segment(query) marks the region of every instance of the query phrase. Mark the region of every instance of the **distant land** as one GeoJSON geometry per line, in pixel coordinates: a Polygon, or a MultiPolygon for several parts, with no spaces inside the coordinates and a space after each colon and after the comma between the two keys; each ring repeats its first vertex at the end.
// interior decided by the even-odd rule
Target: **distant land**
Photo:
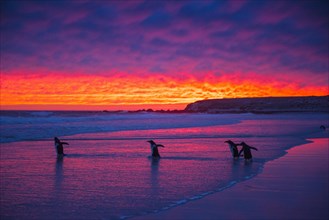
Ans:
{"type": "MultiPolygon", "coordinates": [[[[185,109],[175,110],[176,109],[158,110],[153,110],[152,108],[148,108],[136,110],[106,110],[108,109],[101,110],[105,113],[170,113],[212,113],[216,114],[225,113],[253,113],[268,114],[273,113],[296,112],[324,112],[329,113],[329,95],[325,96],[309,96],[283,97],[239,98],[232,98],[214,99],[200,100],[186,105],[185,109]]],[[[0,112],[21,111],[70,111],[97,112],[100,110],[83,110],[80,106],[80,110],[57,110],[53,109],[25,110],[17,110],[3,109],[0,107],[0,112]]]]}
{"type": "Polygon", "coordinates": [[[309,96],[305,97],[276,97],[254,98],[235,98],[215,99],[203,100],[188,104],[184,110],[184,112],[207,113],[269,113],[292,112],[329,112],[329,96],[309,96]]]}
{"type": "Polygon", "coordinates": [[[273,113],[296,112],[325,112],[329,113],[329,96],[307,96],[303,97],[273,97],[251,98],[233,98],[215,99],[201,100],[187,105],[184,110],[162,110],[144,109],[129,111],[109,111],[105,110],[102,112],[115,113],[141,113],[145,112],[152,113],[152,112],[157,113],[212,113],[216,114],[225,113],[253,113],[268,114],[273,113]]]}

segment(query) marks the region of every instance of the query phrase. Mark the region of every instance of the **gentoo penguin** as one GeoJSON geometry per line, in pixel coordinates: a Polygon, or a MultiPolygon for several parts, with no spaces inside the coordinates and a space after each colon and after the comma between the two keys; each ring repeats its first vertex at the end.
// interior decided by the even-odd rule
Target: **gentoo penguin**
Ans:
{"type": "Polygon", "coordinates": [[[245,160],[252,160],[251,148],[252,149],[258,151],[258,149],[254,147],[252,147],[248,145],[244,142],[241,143],[237,145],[241,145],[242,147],[242,148],[239,153],[239,157],[243,150],[245,160]]]}
{"type": "Polygon", "coordinates": [[[152,157],[155,158],[160,158],[160,153],[159,155],[158,147],[164,147],[164,146],[160,144],[156,144],[153,140],[148,140],[150,141],[146,141],[150,143],[152,157]]]}
{"type": "Polygon", "coordinates": [[[54,137],[56,151],[58,156],[65,156],[64,151],[63,145],[65,145],[63,144],[69,145],[69,144],[65,142],[61,142],[57,137],[54,137]]]}
{"type": "Polygon", "coordinates": [[[234,159],[238,159],[239,158],[239,154],[237,146],[239,145],[237,144],[236,144],[232,141],[231,140],[228,140],[224,142],[227,143],[228,143],[230,148],[230,150],[234,159]]]}

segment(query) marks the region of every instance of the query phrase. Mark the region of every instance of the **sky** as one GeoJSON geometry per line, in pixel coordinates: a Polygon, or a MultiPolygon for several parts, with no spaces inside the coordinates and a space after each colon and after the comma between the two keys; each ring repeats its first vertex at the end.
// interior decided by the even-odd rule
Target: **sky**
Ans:
{"type": "Polygon", "coordinates": [[[198,100],[220,98],[283,96],[313,96],[328,95],[328,38],[328,0],[305,0],[263,1],[259,0],[207,1],[140,1],[136,0],[120,1],[89,1],[85,0],[57,1],[1,0],[0,38],[1,48],[1,79],[1,109],[78,110],[123,110],[149,108],[158,109],[184,109],[185,105],[198,100]]]}

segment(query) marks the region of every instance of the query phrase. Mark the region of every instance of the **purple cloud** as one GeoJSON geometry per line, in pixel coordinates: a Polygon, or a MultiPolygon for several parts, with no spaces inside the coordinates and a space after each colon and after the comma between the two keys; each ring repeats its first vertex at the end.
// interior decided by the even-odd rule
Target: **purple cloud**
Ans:
{"type": "Polygon", "coordinates": [[[247,74],[253,72],[261,75],[300,74],[316,74],[325,79],[328,73],[328,12],[327,14],[328,2],[319,0],[311,1],[236,1],[102,1],[9,1],[1,1],[1,67],[2,73],[10,72],[19,69],[32,70],[45,69],[67,73],[80,72],[88,74],[110,74],[114,72],[141,73],[158,73],[175,76],[180,73],[191,74],[198,77],[209,72],[227,74],[239,72],[247,74]]]}

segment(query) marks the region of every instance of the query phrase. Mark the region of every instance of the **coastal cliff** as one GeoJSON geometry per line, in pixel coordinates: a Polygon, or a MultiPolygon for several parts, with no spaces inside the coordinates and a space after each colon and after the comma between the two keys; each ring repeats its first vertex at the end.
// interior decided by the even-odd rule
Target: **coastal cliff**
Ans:
{"type": "Polygon", "coordinates": [[[276,97],[254,98],[239,98],[217,99],[202,100],[187,105],[184,111],[187,112],[195,112],[218,113],[245,113],[249,112],[256,113],[265,113],[288,112],[329,112],[329,96],[310,96],[306,97],[276,97]]]}

